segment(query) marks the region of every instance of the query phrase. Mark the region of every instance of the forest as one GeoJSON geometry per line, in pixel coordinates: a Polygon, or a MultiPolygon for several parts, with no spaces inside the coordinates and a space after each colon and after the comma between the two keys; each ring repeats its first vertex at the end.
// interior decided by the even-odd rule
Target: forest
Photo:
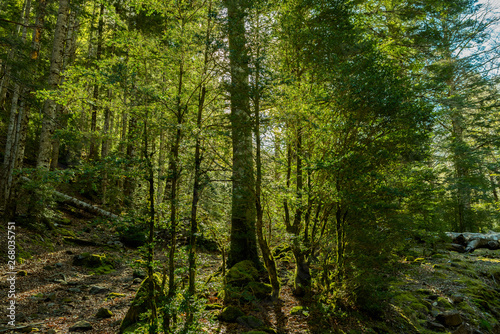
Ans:
{"type": "Polygon", "coordinates": [[[86,333],[448,333],[465,334],[500,333],[500,124],[500,12],[494,2],[467,0],[0,0],[0,200],[1,224],[0,279],[0,332],[86,333]],[[13,318],[4,310],[15,304],[13,318]]]}

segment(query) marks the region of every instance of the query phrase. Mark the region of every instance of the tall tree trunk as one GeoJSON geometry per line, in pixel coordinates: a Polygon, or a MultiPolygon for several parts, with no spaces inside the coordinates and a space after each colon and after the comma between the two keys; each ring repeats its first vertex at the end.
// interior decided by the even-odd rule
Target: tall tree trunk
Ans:
{"type": "Polygon", "coordinates": [[[228,266],[232,266],[238,262],[245,260],[250,260],[259,265],[255,225],[256,214],[255,209],[255,182],[253,162],[253,153],[252,132],[253,124],[250,113],[248,77],[249,73],[245,31],[245,13],[248,2],[244,0],[224,0],[225,5],[228,11],[228,35],[230,54],[229,52],[231,83],[230,89],[231,112],[230,118],[231,124],[233,153],[232,164],[232,209],[231,226],[230,247],[228,255],[228,266]]]}
{"type": "MultiPolygon", "coordinates": [[[[22,91],[21,83],[15,82],[14,87],[11,104],[11,108],[7,132],[6,144],[4,153],[3,172],[1,185],[2,189],[0,196],[0,207],[4,209],[11,209],[6,211],[6,216],[10,218],[16,212],[12,212],[11,193],[13,186],[16,182],[17,177],[14,176],[14,170],[19,167],[15,165],[19,158],[19,154],[24,155],[24,140],[20,139],[24,135],[25,127],[22,126],[27,124],[23,121],[26,115],[24,104],[21,106],[20,100],[22,91]]],[[[24,5],[24,9],[22,17],[22,21],[24,25],[21,37],[23,44],[26,40],[27,30],[31,8],[31,0],[27,0],[24,5]]],[[[16,49],[14,47],[13,52],[13,56],[15,56],[16,49]]]]}
{"type": "Polygon", "coordinates": [[[292,250],[295,259],[296,265],[294,277],[294,293],[299,296],[302,296],[308,293],[310,289],[311,279],[310,270],[307,255],[307,250],[304,250],[304,246],[301,241],[300,234],[302,222],[303,208],[302,199],[303,201],[303,169],[302,165],[303,145],[303,128],[300,126],[297,132],[296,153],[296,208],[291,230],[294,235],[292,243],[292,250]]]}
{"type": "MultiPolygon", "coordinates": [[[[256,214],[256,230],[257,238],[262,254],[265,266],[269,276],[272,288],[272,298],[279,298],[280,288],[276,267],[276,264],[268,243],[263,233],[263,213],[264,211],[262,205],[262,170],[261,147],[260,118],[261,90],[260,92],[260,73],[261,69],[260,64],[260,45],[258,42],[256,48],[255,62],[254,99],[255,129],[256,151],[256,177],[255,192],[256,214]]],[[[257,28],[260,32],[260,22],[259,17],[257,17],[257,28]]]]}
{"type": "MultiPolygon", "coordinates": [[[[72,63],[76,56],[76,43],[78,27],[77,8],[73,8],[69,15],[69,21],[67,31],[65,48],[63,62],[62,71],[66,70],[68,66],[72,63]]],[[[50,169],[53,170],[57,169],[59,159],[60,141],[59,135],[54,137],[52,143],[52,156],[50,169]]],[[[57,105],[56,112],[56,117],[58,117],[56,125],[56,130],[66,128],[67,123],[66,108],[61,105],[57,105]]],[[[64,83],[64,78],[62,76],[60,84],[64,83]]]]}
{"type": "MultiPolygon", "coordinates": [[[[57,89],[60,82],[64,58],[64,47],[66,34],[66,30],[68,18],[68,0],[59,0],[59,8],[53,47],[52,52],[49,78],[48,82],[51,89],[57,89]]],[[[56,109],[56,102],[50,98],[45,101],[43,109],[43,113],[42,128],[40,136],[40,140],[39,151],[37,159],[37,168],[47,169],[48,170],[50,166],[50,161],[52,154],[52,138],[55,129],[56,109]]]]}
{"type": "Polygon", "coordinates": [[[149,231],[148,238],[147,268],[148,274],[148,294],[151,312],[149,333],[153,334],[156,333],[157,327],[157,309],[155,292],[156,294],[156,283],[154,277],[154,266],[153,262],[154,258],[154,241],[155,215],[155,206],[154,201],[155,197],[154,184],[154,174],[152,158],[153,153],[149,153],[148,148],[149,136],[147,124],[148,117],[146,115],[144,123],[143,135],[144,141],[144,150],[143,154],[146,161],[147,174],[146,178],[149,186],[149,213],[148,222],[149,220],[148,229],[149,231]]]}
{"type": "MultiPolygon", "coordinates": [[[[100,88],[98,84],[95,84],[93,88],[93,97],[94,103],[92,106],[90,137],[89,160],[96,160],[98,157],[98,150],[96,137],[97,127],[97,116],[98,106],[99,92],[100,88]]],[[[97,36],[97,40],[96,63],[101,59],[103,39],[104,19],[104,3],[101,3],[100,11],[99,16],[97,36]]],[[[99,64],[95,64],[96,68],[99,64]]]]}

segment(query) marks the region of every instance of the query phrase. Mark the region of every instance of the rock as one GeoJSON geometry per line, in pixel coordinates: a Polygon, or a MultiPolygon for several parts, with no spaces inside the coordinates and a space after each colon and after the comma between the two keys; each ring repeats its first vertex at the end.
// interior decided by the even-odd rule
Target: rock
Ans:
{"type": "Polygon", "coordinates": [[[436,316],[436,320],[442,324],[448,327],[451,326],[457,326],[461,324],[462,324],[462,319],[458,311],[448,311],[439,314],[436,316]]]}
{"type": "Polygon", "coordinates": [[[444,308],[452,308],[452,306],[449,299],[444,297],[438,297],[437,301],[437,306],[444,308]]]}
{"type": "Polygon", "coordinates": [[[57,334],[58,332],[57,331],[53,329],[50,329],[45,333],[50,334],[57,334]]]}
{"type": "Polygon", "coordinates": [[[466,324],[461,324],[459,328],[455,329],[452,333],[453,334],[467,334],[471,333],[471,332],[466,324]]]}
{"type": "Polygon", "coordinates": [[[125,297],[126,295],[122,293],[112,292],[110,293],[106,296],[106,300],[118,298],[125,297]]]}
{"type": "Polygon", "coordinates": [[[107,265],[113,265],[112,261],[107,258],[105,254],[101,255],[99,254],[83,253],[79,255],[75,255],[73,258],[73,265],[78,266],[82,266],[90,268],[96,268],[101,267],[107,265]]]}
{"type": "Polygon", "coordinates": [[[29,320],[27,316],[22,312],[20,312],[16,314],[16,321],[23,322],[25,322],[29,320]]]}
{"type": "Polygon", "coordinates": [[[427,321],[426,326],[429,329],[435,331],[442,331],[444,332],[446,328],[442,324],[435,322],[431,321],[427,321]]]}
{"type": "Polygon", "coordinates": [[[17,271],[17,276],[22,276],[20,277],[24,276],[27,276],[28,274],[26,270],[22,270],[18,272],[17,271]]]}
{"type": "Polygon", "coordinates": [[[69,288],[68,291],[71,292],[75,293],[79,293],[82,291],[78,288],[69,288]]]}
{"type": "Polygon", "coordinates": [[[238,308],[233,306],[229,306],[225,308],[224,308],[220,315],[219,314],[219,319],[226,322],[234,322],[240,317],[244,316],[244,313],[238,308]]]}
{"type": "MultiPolygon", "coordinates": [[[[141,314],[146,312],[149,308],[148,283],[150,282],[147,277],[141,284],[132,302],[130,307],[122,321],[119,329],[119,333],[124,333],[131,326],[139,322],[141,314]]],[[[160,298],[164,296],[164,292],[161,288],[162,278],[159,273],[154,273],[153,278],[154,289],[156,298],[158,298],[157,303],[160,298]]]]}
{"type": "Polygon", "coordinates": [[[248,283],[257,280],[258,276],[258,272],[254,265],[252,261],[247,260],[236,263],[233,267],[231,267],[228,272],[226,278],[228,284],[238,286],[243,286],[248,283]]]}
{"type": "Polygon", "coordinates": [[[243,326],[248,327],[254,329],[256,329],[264,326],[264,322],[254,316],[250,315],[251,316],[241,316],[236,319],[236,322],[243,326]]]}
{"type": "Polygon", "coordinates": [[[61,263],[57,263],[54,265],[58,268],[62,268],[63,266],[63,264],[61,263]]]}
{"type": "Polygon", "coordinates": [[[52,292],[48,294],[44,300],[46,302],[50,301],[54,301],[56,296],[54,292],[52,292]]]}
{"type": "Polygon", "coordinates": [[[26,325],[28,326],[18,327],[17,326],[17,331],[23,333],[28,333],[34,331],[38,331],[38,329],[34,327],[32,326],[34,325],[26,325]]]}
{"type": "Polygon", "coordinates": [[[100,286],[91,286],[90,289],[89,293],[92,294],[98,294],[103,293],[108,291],[108,289],[100,286]]]}
{"type": "Polygon", "coordinates": [[[93,327],[92,326],[88,321],[80,321],[78,322],[69,328],[69,331],[87,331],[92,330],[93,327]]]}
{"type": "Polygon", "coordinates": [[[263,299],[270,296],[272,292],[272,286],[269,284],[258,282],[252,282],[248,283],[247,287],[252,293],[255,297],[259,299],[263,299]]]}
{"type": "Polygon", "coordinates": [[[104,319],[105,318],[109,318],[113,316],[113,313],[108,309],[101,307],[96,314],[95,317],[98,318],[104,319]]]}
{"type": "Polygon", "coordinates": [[[141,283],[142,281],[147,275],[145,271],[141,270],[134,270],[133,272],[133,276],[134,278],[138,278],[141,279],[141,283]]]}
{"type": "Polygon", "coordinates": [[[464,300],[464,296],[460,294],[453,294],[451,297],[451,299],[454,304],[458,304],[463,302],[464,300]]]}

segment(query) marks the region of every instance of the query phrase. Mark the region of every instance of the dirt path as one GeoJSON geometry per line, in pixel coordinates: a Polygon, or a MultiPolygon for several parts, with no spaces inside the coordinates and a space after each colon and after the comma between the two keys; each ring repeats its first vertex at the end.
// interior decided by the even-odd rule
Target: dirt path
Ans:
{"type": "MultiPolygon", "coordinates": [[[[77,246],[64,243],[59,231],[48,232],[43,236],[18,226],[17,231],[18,244],[23,245],[23,252],[31,252],[33,257],[16,266],[16,330],[7,330],[7,319],[3,314],[0,320],[0,333],[36,332],[45,333],[68,333],[71,326],[80,321],[88,321],[93,328],[84,332],[90,334],[117,333],[121,320],[125,315],[134,296],[140,285],[141,278],[135,277],[130,264],[140,258],[137,251],[120,245],[111,247],[106,244],[116,242],[113,232],[106,227],[100,226],[89,228],[87,221],[80,219],[73,219],[69,225],[61,227],[67,233],[76,234],[82,238],[97,242],[102,246],[77,246]],[[92,269],[74,265],[74,258],[82,253],[105,254],[109,258],[118,260],[113,272],[102,274],[95,274],[92,269]],[[111,311],[113,315],[109,318],[102,319],[95,316],[100,307],[111,311]],[[47,251],[49,237],[54,242],[53,251],[47,251]]],[[[299,301],[292,295],[290,287],[284,285],[281,292],[281,299],[277,302],[261,301],[241,306],[246,315],[253,315],[264,321],[267,327],[274,328],[279,333],[314,333],[308,326],[308,318],[303,315],[290,316],[291,307],[299,305],[299,301]]],[[[219,322],[216,318],[218,311],[206,311],[199,319],[204,333],[240,333],[250,330],[239,324],[219,322]]],[[[221,260],[219,254],[201,253],[199,257],[199,279],[202,283],[219,268],[221,260]]],[[[9,286],[7,279],[10,274],[5,260],[0,266],[0,306],[4,311],[8,304],[7,294],[9,286]]],[[[214,277],[203,292],[210,302],[218,302],[217,294],[221,289],[220,279],[214,277]]]]}

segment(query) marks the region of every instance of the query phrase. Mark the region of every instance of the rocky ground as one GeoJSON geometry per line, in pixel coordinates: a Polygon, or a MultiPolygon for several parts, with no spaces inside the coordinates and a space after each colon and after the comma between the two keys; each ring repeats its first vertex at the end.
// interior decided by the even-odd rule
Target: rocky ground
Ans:
{"type": "MultiPolygon", "coordinates": [[[[218,321],[220,310],[206,310],[197,317],[200,333],[249,333],[252,326],[265,328],[270,333],[439,333],[472,334],[500,333],[500,251],[478,250],[471,254],[460,254],[442,249],[423,255],[425,248],[416,248],[398,262],[399,273],[388,285],[387,296],[380,315],[367,315],[357,310],[336,310],[321,312],[315,305],[294,298],[289,285],[283,284],[280,301],[260,300],[239,306],[245,317],[233,322],[218,321]]],[[[80,331],[88,333],[116,333],[144,276],[137,249],[125,247],[119,240],[112,225],[104,221],[82,216],[77,218],[66,215],[67,219],[59,219],[52,229],[18,223],[16,231],[18,256],[22,259],[16,268],[16,326],[13,330],[4,314],[0,318],[0,333],[39,332],[44,333],[67,333],[71,331],[80,331]]],[[[200,286],[207,304],[220,304],[221,278],[213,275],[221,266],[221,254],[207,252],[199,254],[200,286]]],[[[0,269],[0,306],[6,314],[9,270],[4,256],[0,269]]],[[[282,283],[286,283],[293,269],[292,264],[280,262],[282,283]]],[[[6,231],[2,228],[0,238],[6,241],[6,231]]],[[[163,262],[162,252],[158,251],[158,261],[163,262]]],[[[179,268],[184,265],[180,259],[179,268]]]]}

